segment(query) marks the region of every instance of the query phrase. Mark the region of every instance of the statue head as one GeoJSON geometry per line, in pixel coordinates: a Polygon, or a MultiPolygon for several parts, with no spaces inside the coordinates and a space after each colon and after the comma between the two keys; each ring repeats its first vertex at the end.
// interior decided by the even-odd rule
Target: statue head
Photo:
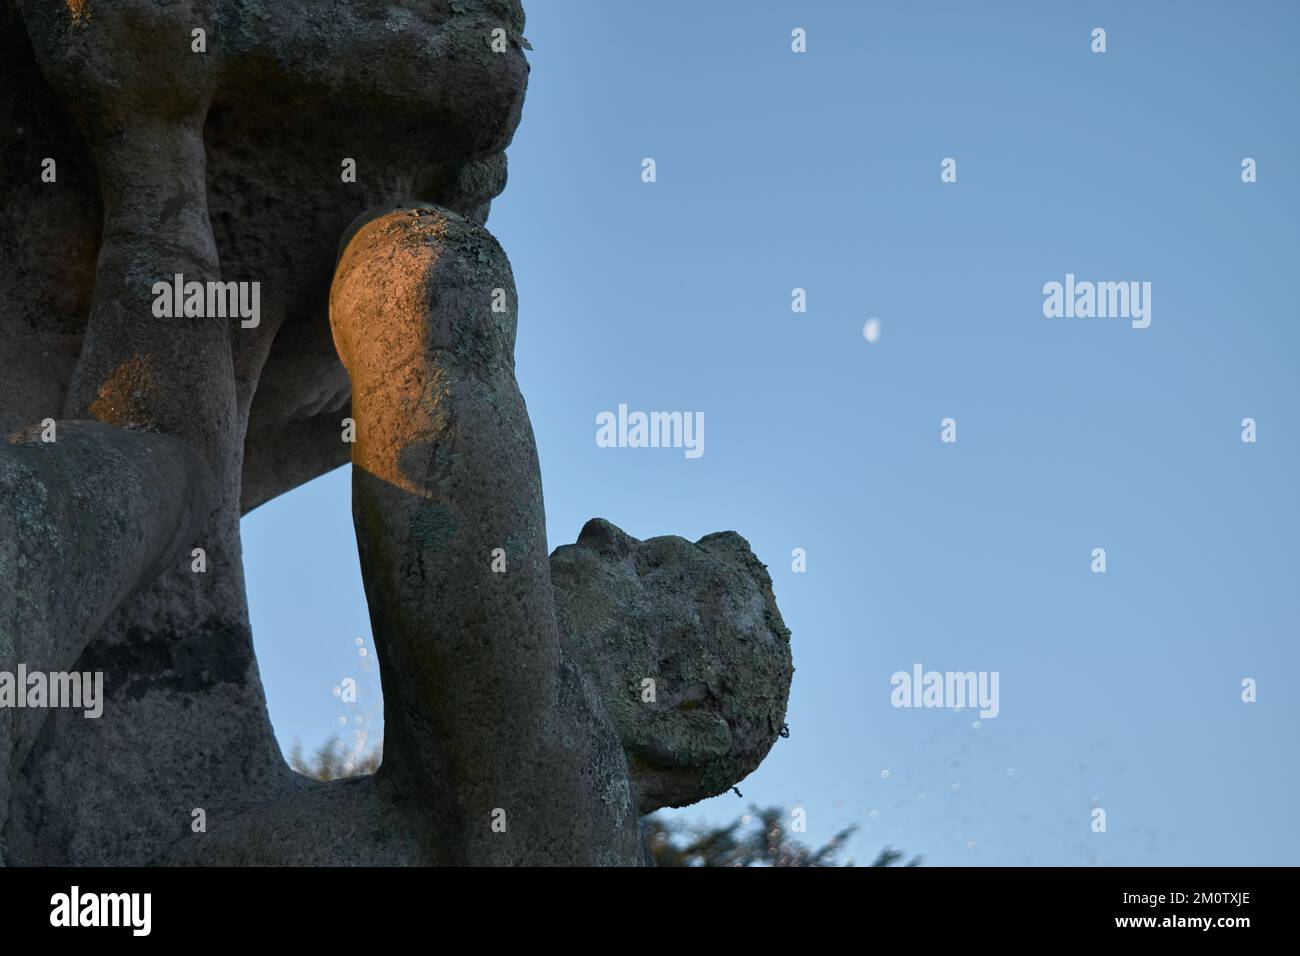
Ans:
{"type": "Polygon", "coordinates": [[[551,573],[563,646],[591,678],[622,741],[640,812],[686,805],[725,791],[757,767],[781,732],[793,670],[788,633],[774,600],[770,577],[743,537],[733,532],[710,534],[693,543],[675,535],[638,540],[601,518],[588,521],[575,544],[558,548],[551,557],[551,573]]]}

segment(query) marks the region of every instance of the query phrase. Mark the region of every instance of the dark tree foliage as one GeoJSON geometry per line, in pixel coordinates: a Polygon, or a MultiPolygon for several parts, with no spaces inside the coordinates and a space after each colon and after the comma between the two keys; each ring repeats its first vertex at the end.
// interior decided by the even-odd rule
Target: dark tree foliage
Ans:
{"type": "Polygon", "coordinates": [[[352,766],[348,767],[348,756],[342,748],[338,738],[324,741],[313,753],[310,758],[305,757],[300,743],[295,742],[289,754],[289,765],[299,773],[320,781],[327,781],[348,777],[374,773],[382,761],[382,748],[374,748],[352,759],[352,766]]]}
{"type": "MultiPolygon", "coordinates": [[[[854,824],[838,832],[822,847],[815,849],[800,842],[784,825],[791,815],[780,807],[759,808],[751,805],[749,814],[721,827],[670,821],[654,813],[642,820],[642,832],[656,865],[661,867],[722,866],[838,867],[856,865],[852,859],[839,860],[847,839],[859,828],[854,824]]],[[[353,759],[350,770],[346,765],[346,757],[335,738],[324,742],[307,758],[300,744],[295,743],[288,759],[296,771],[318,780],[326,781],[375,772],[382,761],[382,748],[375,748],[353,759]]],[[[906,855],[900,850],[887,847],[880,851],[870,867],[888,867],[901,863],[906,855]]],[[[922,859],[918,856],[907,862],[906,866],[919,866],[922,859]]]]}
{"type": "MultiPolygon", "coordinates": [[[[823,847],[815,849],[800,842],[785,826],[790,815],[780,807],[759,808],[751,805],[749,814],[723,826],[677,823],[652,814],[643,820],[643,832],[656,865],[666,867],[691,866],[756,866],[811,867],[854,866],[854,860],[840,861],[839,857],[849,836],[858,829],[854,824],[836,833],[823,847]]],[[[885,847],[870,866],[887,867],[901,862],[906,855],[901,851],[885,847]]],[[[920,865],[920,857],[914,857],[907,866],[920,865]]]]}

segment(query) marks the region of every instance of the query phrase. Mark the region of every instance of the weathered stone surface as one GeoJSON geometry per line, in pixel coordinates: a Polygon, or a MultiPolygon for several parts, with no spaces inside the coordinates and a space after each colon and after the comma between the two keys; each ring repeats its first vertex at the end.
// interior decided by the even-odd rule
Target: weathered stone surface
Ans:
{"type": "Polygon", "coordinates": [[[30,434],[0,449],[0,669],[16,664],[105,674],[105,715],[0,713],[0,864],[269,863],[427,863],[640,864],[638,809],[695,799],[736,781],[762,758],[781,719],[790,674],[788,649],[766,576],[740,538],[713,535],[697,544],[628,543],[629,552],[679,570],[649,576],[598,547],[603,530],[548,559],[536,447],[513,372],[515,301],[509,262],[482,224],[505,181],[505,149],[518,122],[527,75],[519,0],[291,0],[0,0],[0,434],[58,419],[59,442],[37,448],[30,434]],[[289,771],[275,746],[251,644],[239,536],[240,514],[344,462],[354,452],[354,517],[386,696],[386,760],[376,776],[321,786],[289,771]],[[255,328],[226,317],[160,318],[152,313],[153,285],[181,273],[186,280],[260,283],[262,308],[255,328]],[[656,674],[675,712],[627,709],[627,679],[656,674]],[[356,419],[356,448],[340,440],[344,417],[356,419]],[[209,832],[191,833],[192,810],[204,809],[209,832]],[[201,574],[186,559],[191,545],[207,552],[201,574]],[[57,181],[41,181],[43,158],[57,160],[57,181]],[[357,182],[341,181],[342,160],[356,161],[357,182]],[[489,48],[496,28],[510,39],[503,53],[489,48]],[[508,292],[505,312],[490,309],[497,288],[508,292]],[[191,48],[196,28],[205,29],[206,53],[191,48]],[[608,616],[622,611],[641,623],[621,627],[608,616]],[[504,553],[508,571],[492,571],[494,549],[504,553]]]}
{"type": "Polygon", "coordinates": [[[557,612],[566,648],[593,679],[622,740],[641,812],[686,805],[727,790],[757,767],[782,731],[793,667],[788,633],[775,603],[770,578],[744,538],[730,531],[708,535],[693,544],[675,535],[639,541],[603,519],[589,521],[575,544],[557,548],[550,560],[557,612]]]}
{"type": "MultiPolygon", "coordinates": [[[[85,0],[77,5],[36,0],[0,0],[0,264],[7,309],[0,316],[0,361],[12,390],[0,407],[0,433],[6,434],[49,415],[59,419],[86,331],[102,230],[103,197],[124,186],[95,164],[105,136],[84,132],[81,124],[107,125],[181,110],[178,101],[162,94],[174,85],[188,93],[189,127],[202,136],[207,213],[223,279],[263,282],[261,327],[236,332],[230,346],[249,450],[242,469],[245,510],[347,461],[349,451],[340,441],[297,441],[303,422],[320,437],[347,414],[348,381],[331,344],[326,308],[339,235],[364,210],[413,199],[429,200],[481,222],[506,180],[505,150],[519,121],[528,69],[522,50],[523,13],[518,0],[437,0],[406,6],[378,0],[271,2],[203,0],[85,0]],[[139,91],[102,91],[134,60],[143,74],[139,91]],[[489,50],[489,30],[501,26],[512,39],[504,55],[489,50]],[[191,52],[191,29],[207,28],[208,54],[191,52]],[[57,159],[58,184],[41,183],[41,160],[57,159]],[[342,159],[357,160],[357,183],[341,182],[342,159]]],[[[172,185],[158,201],[179,195],[172,185]]]]}
{"type": "MultiPolygon", "coordinates": [[[[203,508],[199,462],[184,443],[166,436],[126,431],[96,422],[63,422],[50,429],[32,428],[0,445],[0,580],[0,672],[16,674],[20,663],[30,671],[46,672],[70,670],[109,615],[138,587],[188,557],[187,547],[203,508]]],[[[3,835],[14,779],[51,712],[47,708],[20,709],[0,707],[0,864],[7,854],[3,835]]]]}
{"type": "Polygon", "coordinates": [[[385,773],[404,778],[441,824],[438,843],[456,862],[498,864],[639,862],[639,834],[621,748],[598,710],[593,714],[576,669],[562,670],[549,573],[539,466],[528,415],[514,378],[515,288],[506,255],[487,231],[450,211],[429,207],[391,211],[360,226],[346,247],[336,272],[330,309],[336,344],[351,377],[357,437],[353,452],[354,522],[385,691],[385,773]],[[493,813],[504,813],[505,832],[492,829],[493,813]],[[505,565],[493,571],[494,551],[505,565]],[[488,719],[465,721],[471,711],[488,719]]]}
{"type": "Polygon", "coordinates": [[[349,383],[331,344],[325,305],[340,232],[362,210],[416,196],[434,199],[481,218],[504,183],[504,150],[518,121],[528,69],[518,41],[524,18],[516,0],[457,0],[400,7],[376,0],[288,3],[235,0],[88,0],[75,4],[0,0],[0,281],[7,303],[0,315],[0,365],[6,369],[0,427],[6,434],[44,418],[85,417],[177,435],[209,463],[208,513],[196,535],[211,559],[206,577],[179,569],[144,587],[109,622],[80,665],[112,673],[108,721],[86,722],[57,713],[44,730],[49,741],[23,767],[17,800],[36,817],[11,820],[10,846],[26,845],[25,862],[142,862],[183,833],[195,805],[219,821],[295,786],[274,742],[251,646],[238,535],[239,513],[348,460],[338,423],[348,414],[349,383]],[[149,312],[151,283],[179,272],[189,278],[261,282],[261,323],[253,330],[222,320],[159,321],[149,312]],[[488,31],[502,24],[514,39],[503,55],[487,48],[488,31]],[[57,160],[57,182],[41,183],[41,160],[57,160]],[[357,183],[341,182],[342,159],[357,161],[357,183]],[[194,28],[206,29],[207,53],[191,50],[194,28]]]}

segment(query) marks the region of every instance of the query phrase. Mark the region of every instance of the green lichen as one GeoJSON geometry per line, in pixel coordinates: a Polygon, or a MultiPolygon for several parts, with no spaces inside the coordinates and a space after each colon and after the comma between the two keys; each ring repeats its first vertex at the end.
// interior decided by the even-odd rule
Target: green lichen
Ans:
{"type": "Polygon", "coordinates": [[[412,538],[426,548],[437,551],[443,550],[460,525],[460,521],[446,506],[439,502],[425,502],[419,506],[409,521],[409,531],[412,538]]]}
{"type": "Polygon", "coordinates": [[[22,476],[15,474],[13,482],[8,480],[8,475],[0,476],[0,486],[7,486],[11,489],[6,495],[14,504],[14,509],[20,537],[30,536],[51,541],[57,547],[59,543],[58,528],[51,516],[47,504],[49,492],[46,484],[31,469],[21,468],[22,476]]]}

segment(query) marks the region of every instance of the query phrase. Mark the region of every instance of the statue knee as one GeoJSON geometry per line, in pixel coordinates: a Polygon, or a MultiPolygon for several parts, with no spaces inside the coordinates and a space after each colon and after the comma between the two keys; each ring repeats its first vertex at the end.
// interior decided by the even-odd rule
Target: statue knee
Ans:
{"type": "Polygon", "coordinates": [[[510,264],[498,242],[486,229],[452,212],[426,203],[371,210],[359,217],[344,233],[330,296],[330,319],[335,345],[356,389],[370,381],[387,381],[398,368],[442,366],[483,372],[501,369],[512,371],[516,321],[516,296],[510,264]]]}

